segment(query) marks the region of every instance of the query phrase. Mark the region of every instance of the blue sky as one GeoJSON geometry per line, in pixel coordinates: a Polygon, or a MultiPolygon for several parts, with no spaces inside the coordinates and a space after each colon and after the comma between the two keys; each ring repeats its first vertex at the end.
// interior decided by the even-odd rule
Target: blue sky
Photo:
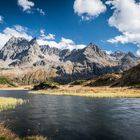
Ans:
{"type": "MultiPolygon", "coordinates": [[[[19,26],[23,27],[23,30],[19,32],[24,32],[32,37],[37,37],[41,39],[40,34],[41,29],[44,37],[47,41],[47,42],[51,41],[56,42],[65,46],[61,42],[62,38],[72,40],[76,48],[76,44],[82,44],[87,45],[91,42],[95,43],[101,48],[105,50],[109,50],[113,51],[118,50],[124,51],[126,52],[131,51],[135,53],[139,48],[138,46],[140,41],[135,39],[131,41],[127,41],[123,42],[119,40],[119,41],[111,43],[108,40],[120,35],[125,34],[123,33],[129,32],[129,27],[128,31],[124,28],[120,29],[119,25],[114,23],[114,26],[111,26],[108,21],[115,11],[114,9],[111,9],[111,5],[115,7],[115,4],[105,4],[106,1],[104,0],[101,1],[106,8],[106,10],[102,12],[98,13],[98,15],[93,11],[87,10],[91,7],[80,7],[80,1],[78,5],[77,12],[75,11],[74,6],[76,0],[30,0],[34,5],[28,7],[24,7],[18,3],[18,0],[5,0],[1,1],[0,8],[0,16],[2,17],[0,26],[1,38],[3,37],[3,34],[9,34],[3,31],[8,28],[15,30],[15,26],[19,26]],[[46,38],[50,33],[56,36],[51,38],[46,38]],[[78,13],[81,9],[85,11],[82,13],[78,13]]],[[[135,5],[136,0],[126,0],[130,2],[131,5],[133,1],[135,5]]],[[[97,0],[86,0],[86,2],[93,1],[93,5],[97,0]]],[[[23,0],[23,2],[30,2],[27,0],[23,0]]],[[[129,3],[128,5],[124,5],[124,7],[130,6],[129,3]]],[[[121,8],[121,2],[120,3],[119,2],[121,8]]],[[[117,9],[119,7],[116,7],[116,11],[117,9]]],[[[94,10],[94,4],[93,7],[94,10]]]]}

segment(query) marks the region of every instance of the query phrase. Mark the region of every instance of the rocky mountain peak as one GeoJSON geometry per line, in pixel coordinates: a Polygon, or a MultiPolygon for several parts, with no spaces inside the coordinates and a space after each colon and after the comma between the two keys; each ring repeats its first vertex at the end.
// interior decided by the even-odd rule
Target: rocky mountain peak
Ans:
{"type": "Polygon", "coordinates": [[[37,40],[37,38],[36,37],[32,39],[29,43],[29,44],[33,46],[38,45],[37,40]]]}
{"type": "Polygon", "coordinates": [[[122,59],[126,54],[126,53],[119,51],[115,51],[115,52],[110,54],[111,57],[115,57],[113,58],[116,59],[118,61],[122,59]]]}
{"type": "Polygon", "coordinates": [[[126,54],[120,51],[115,51],[115,52],[111,54],[116,55],[121,55],[126,54]]]}
{"type": "Polygon", "coordinates": [[[59,55],[60,51],[58,48],[51,47],[48,45],[41,45],[40,48],[43,54],[46,55],[59,55]]]}
{"type": "Polygon", "coordinates": [[[9,42],[13,42],[17,40],[17,38],[13,36],[9,39],[8,43],[9,42]]]}
{"type": "Polygon", "coordinates": [[[23,44],[24,42],[26,46],[28,41],[24,38],[20,37],[18,37],[18,38],[13,36],[13,37],[10,38],[5,45],[6,46],[12,46],[13,45],[14,46],[18,44],[18,43],[22,43],[23,44]]]}
{"type": "Polygon", "coordinates": [[[137,58],[132,52],[128,52],[127,55],[133,58],[137,58]]]}
{"type": "Polygon", "coordinates": [[[97,61],[102,59],[107,60],[105,59],[110,59],[110,57],[111,56],[107,55],[107,53],[102,50],[96,45],[92,43],[91,43],[86,47],[84,49],[84,55],[87,57],[85,58],[89,58],[91,60],[92,59],[93,60],[97,60],[97,61]]]}
{"type": "Polygon", "coordinates": [[[20,37],[16,38],[17,37],[11,37],[8,41],[0,51],[0,59],[6,60],[7,59],[12,59],[12,60],[16,58],[17,56],[17,54],[19,54],[23,52],[24,50],[28,49],[29,45],[28,46],[28,41],[25,39],[20,37]]]}
{"type": "Polygon", "coordinates": [[[90,49],[95,51],[99,51],[98,45],[97,47],[95,44],[91,43],[86,47],[85,46],[85,50],[90,49]]]}

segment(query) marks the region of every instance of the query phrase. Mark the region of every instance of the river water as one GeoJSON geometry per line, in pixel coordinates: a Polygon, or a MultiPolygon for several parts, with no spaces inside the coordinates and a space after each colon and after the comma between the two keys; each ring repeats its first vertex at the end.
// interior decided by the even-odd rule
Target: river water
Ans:
{"type": "Polygon", "coordinates": [[[9,128],[17,134],[21,136],[31,135],[35,135],[39,134],[47,137],[52,140],[140,140],[140,99],[96,99],[84,97],[66,96],[37,95],[29,94],[28,91],[0,91],[0,96],[7,97],[13,97],[17,98],[28,99],[30,102],[16,107],[15,109],[2,112],[0,112],[0,121],[5,121],[9,128]]]}

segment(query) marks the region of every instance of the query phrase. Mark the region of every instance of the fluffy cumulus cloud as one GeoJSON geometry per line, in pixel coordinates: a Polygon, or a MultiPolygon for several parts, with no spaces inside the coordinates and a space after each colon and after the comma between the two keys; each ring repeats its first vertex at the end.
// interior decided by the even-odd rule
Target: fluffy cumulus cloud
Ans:
{"type": "Polygon", "coordinates": [[[0,24],[2,24],[4,20],[2,19],[4,19],[3,16],[0,16],[0,24]]]}
{"type": "Polygon", "coordinates": [[[62,49],[71,49],[69,50],[77,49],[81,49],[85,47],[87,47],[83,44],[76,44],[73,40],[64,38],[61,38],[61,40],[58,44],[58,48],[59,47],[62,49]]]}
{"type": "MultiPolygon", "coordinates": [[[[140,2],[136,2],[135,0],[109,0],[111,1],[107,1],[106,4],[110,5],[113,11],[113,15],[109,18],[108,22],[110,26],[117,28],[121,33],[121,35],[115,37],[108,40],[108,42],[114,43],[118,43],[119,42],[124,44],[126,43],[130,43],[137,44],[137,45],[140,50],[140,2]]],[[[140,55],[139,50],[137,52],[138,55],[140,55]]]]}
{"type": "Polygon", "coordinates": [[[75,0],[73,8],[74,8],[74,12],[84,20],[89,20],[94,18],[100,15],[100,14],[105,12],[106,10],[106,6],[103,4],[101,0],[75,0]]]}
{"type": "Polygon", "coordinates": [[[35,3],[34,5],[34,2],[27,0],[18,0],[18,4],[21,8],[22,6],[23,11],[27,11],[27,12],[31,11],[32,7],[34,7],[35,3]]]}
{"type": "Polygon", "coordinates": [[[33,37],[29,35],[28,36],[27,31],[28,29],[19,25],[15,25],[15,26],[10,28],[10,27],[5,28],[3,31],[3,32],[0,33],[0,47],[1,49],[4,45],[12,36],[17,37],[23,37],[27,39],[28,40],[29,40],[33,37]]]}
{"type": "Polygon", "coordinates": [[[51,47],[55,47],[61,49],[71,49],[69,50],[77,49],[81,49],[85,47],[85,45],[83,44],[76,44],[73,40],[64,38],[63,36],[59,42],[56,42],[55,39],[55,35],[48,33],[50,34],[46,35],[44,30],[40,30],[40,35],[37,41],[38,41],[39,45],[49,45],[51,47]]]}
{"type": "Polygon", "coordinates": [[[21,7],[23,11],[28,13],[32,13],[33,9],[34,10],[38,12],[42,15],[43,15],[44,17],[45,13],[42,9],[38,8],[34,8],[34,9],[32,8],[36,5],[35,4],[33,1],[29,0],[18,0],[17,2],[20,7],[21,7]]]}

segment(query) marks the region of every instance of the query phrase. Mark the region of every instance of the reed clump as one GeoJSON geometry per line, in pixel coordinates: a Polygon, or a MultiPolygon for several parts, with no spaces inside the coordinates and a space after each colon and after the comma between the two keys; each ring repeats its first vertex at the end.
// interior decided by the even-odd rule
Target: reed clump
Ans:
{"type": "Polygon", "coordinates": [[[9,97],[0,97],[0,111],[8,110],[9,109],[13,109],[18,105],[20,105],[28,101],[25,101],[27,100],[13,98],[9,97]]]}

